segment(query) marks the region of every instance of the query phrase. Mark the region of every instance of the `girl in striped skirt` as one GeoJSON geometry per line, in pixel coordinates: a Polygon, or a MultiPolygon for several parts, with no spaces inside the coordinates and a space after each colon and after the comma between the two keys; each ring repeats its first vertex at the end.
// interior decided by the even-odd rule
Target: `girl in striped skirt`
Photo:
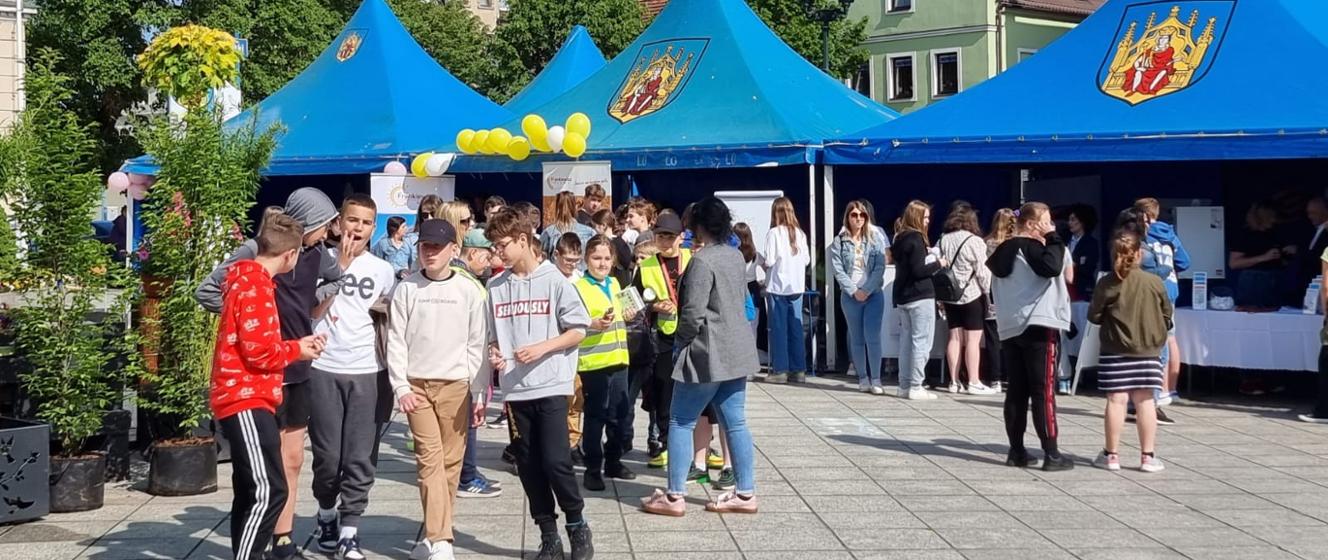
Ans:
{"type": "Polygon", "coordinates": [[[1155,457],[1156,413],[1152,392],[1162,387],[1164,373],[1159,357],[1172,321],[1173,308],[1162,281],[1155,275],[1138,273],[1142,255],[1140,237],[1134,232],[1120,230],[1113,238],[1113,274],[1106,275],[1098,282],[1088,316],[1090,321],[1100,326],[1099,388],[1108,394],[1105,415],[1106,446],[1093,464],[1114,471],[1120,469],[1118,446],[1126,414],[1127,401],[1135,406],[1141,453],[1140,471],[1161,472],[1165,466],[1155,457]]]}

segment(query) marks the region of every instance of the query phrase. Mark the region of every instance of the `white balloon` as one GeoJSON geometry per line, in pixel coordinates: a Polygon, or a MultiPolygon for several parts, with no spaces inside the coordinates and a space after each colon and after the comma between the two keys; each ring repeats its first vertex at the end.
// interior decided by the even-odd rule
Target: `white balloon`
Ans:
{"type": "Polygon", "coordinates": [[[427,175],[435,177],[442,176],[450,167],[453,162],[455,157],[455,153],[438,153],[429,157],[425,163],[425,168],[427,175]]]}
{"type": "Polygon", "coordinates": [[[565,128],[562,126],[553,126],[548,129],[547,134],[547,142],[552,152],[556,153],[562,151],[563,144],[566,134],[565,128]]]}
{"type": "Polygon", "coordinates": [[[383,172],[388,175],[399,176],[404,176],[409,174],[407,167],[402,163],[398,161],[393,161],[386,164],[383,172]]]}

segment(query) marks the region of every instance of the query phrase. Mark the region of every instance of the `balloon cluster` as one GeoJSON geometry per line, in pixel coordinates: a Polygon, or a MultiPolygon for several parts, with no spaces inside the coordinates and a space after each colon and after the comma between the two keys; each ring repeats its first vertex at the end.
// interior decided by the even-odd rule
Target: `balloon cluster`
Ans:
{"type": "Polygon", "coordinates": [[[564,125],[549,127],[542,117],[532,114],[525,116],[521,122],[522,136],[515,136],[505,129],[479,130],[464,129],[457,134],[456,143],[459,150],[466,154],[506,155],[516,161],[526,160],[535,151],[546,153],[563,153],[574,158],[582,157],[587,148],[587,140],[591,131],[591,122],[587,115],[578,112],[569,116],[564,125]]]}
{"type": "MultiPolygon", "coordinates": [[[[445,174],[455,159],[455,154],[448,152],[442,153],[426,152],[416,156],[409,165],[409,173],[418,178],[439,177],[445,174]]],[[[384,169],[384,173],[395,175],[405,175],[405,165],[398,162],[389,162],[384,169]]]]}
{"type": "Polygon", "coordinates": [[[144,200],[148,189],[154,181],[153,177],[146,175],[126,173],[117,171],[109,175],[107,181],[107,189],[115,193],[126,192],[128,197],[134,200],[139,201],[144,200]]]}

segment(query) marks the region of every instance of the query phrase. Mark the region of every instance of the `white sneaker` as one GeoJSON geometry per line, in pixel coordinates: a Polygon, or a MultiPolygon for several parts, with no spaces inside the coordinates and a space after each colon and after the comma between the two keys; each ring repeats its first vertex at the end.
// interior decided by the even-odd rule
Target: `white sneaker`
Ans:
{"type": "Polygon", "coordinates": [[[993,388],[996,392],[1000,393],[1004,392],[1004,388],[1002,383],[1000,381],[996,381],[994,384],[993,388]]]}
{"type": "Polygon", "coordinates": [[[1157,473],[1162,472],[1165,468],[1164,464],[1154,456],[1141,455],[1141,460],[1140,471],[1147,473],[1157,473]]]}
{"type": "Polygon", "coordinates": [[[409,560],[430,560],[432,553],[432,544],[426,539],[422,539],[416,543],[409,556],[409,560]]]}
{"type": "Polygon", "coordinates": [[[975,384],[970,384],[965,392],[968,394],[973,395],[985,396],[997,394],[997,390],[979,383],[975,384]]]}
{"type": "Polygon", "coordinates": [[[866,393],[871,391],[871,387],[868,381],[859,381],[858,386],[860,392],[866,393]]]}
{"type": "Polygon", "coordinates": [[[881,385],[874,385],[870,387],[871,394],[876,395],[883,395],[885,392],[881,385]]]}
{"type": "Polygon", "coordinates": [[[909,398],[909,390],[901,387],[897,390],[896,395],[898,398],[905,399],[909,398]]]}
{"type": "Polygon", "coordinates": [[[1298,416],[1299,420],[1303,422],[1321,424],[1328,424],[1328,418],[1322,418],[1314,416],[1311,414],[1302,414],[1298,416]]]}
{"type": "Polygon", "coordinates": [[[948,391],[952,394],[959,394],[962,390],[961,386],[957,383],[951,383],[948,388],[948,391]]]}
{"type": "Polygon", "coordinates": [[[438,543],[434,543],[431,548],[431,552],[427,560],[455,560],[452,542],[443,541],[438,543]]]}
{"type": "Polygon", "coordinates": [[[1094,459],[1093,464],[1095,467],[1102,468],[1109,471],[1119,471],[1120,469],[1119,454],[1110,453],[1104,452],[1101,453],[1094,459]]]}
{"type": "Polygon", "coordinates": [[[928,390],[920,388],[921,389],[910,390],[907,395],[907,400],[935,400],[939,397],[928,390]]]}

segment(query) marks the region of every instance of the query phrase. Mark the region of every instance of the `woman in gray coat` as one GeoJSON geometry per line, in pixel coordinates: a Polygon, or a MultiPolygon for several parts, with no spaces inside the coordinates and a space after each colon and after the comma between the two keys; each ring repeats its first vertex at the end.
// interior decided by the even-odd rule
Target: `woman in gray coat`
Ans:
{"type": "Polygon", "coordinates": [[[746,278],[744,261],[739,251],[726,243],[732,232],[732,216],[726,205],[716,197],[708,197],[695,204],[693,211],[693,230],[702,248],[696,251],[681,280],[679,322],[675,335],[676,363],[673,374],[674,384],[668,442],[670,455],[667,492],[659,490],[642,501],[644,512],[681,517],[685,511],[685,486],[693,450],[693,434],[698,419],[707,406],[713,406],[728,438],[736,475],[736,490],[723,493],[705,507],[710,511],[724,513],[756,513],[757,505],[754,490],[754,448],[745,417],[746,377],[759,369],[753,333],[747,323],[745,306],[746,278]]]}

